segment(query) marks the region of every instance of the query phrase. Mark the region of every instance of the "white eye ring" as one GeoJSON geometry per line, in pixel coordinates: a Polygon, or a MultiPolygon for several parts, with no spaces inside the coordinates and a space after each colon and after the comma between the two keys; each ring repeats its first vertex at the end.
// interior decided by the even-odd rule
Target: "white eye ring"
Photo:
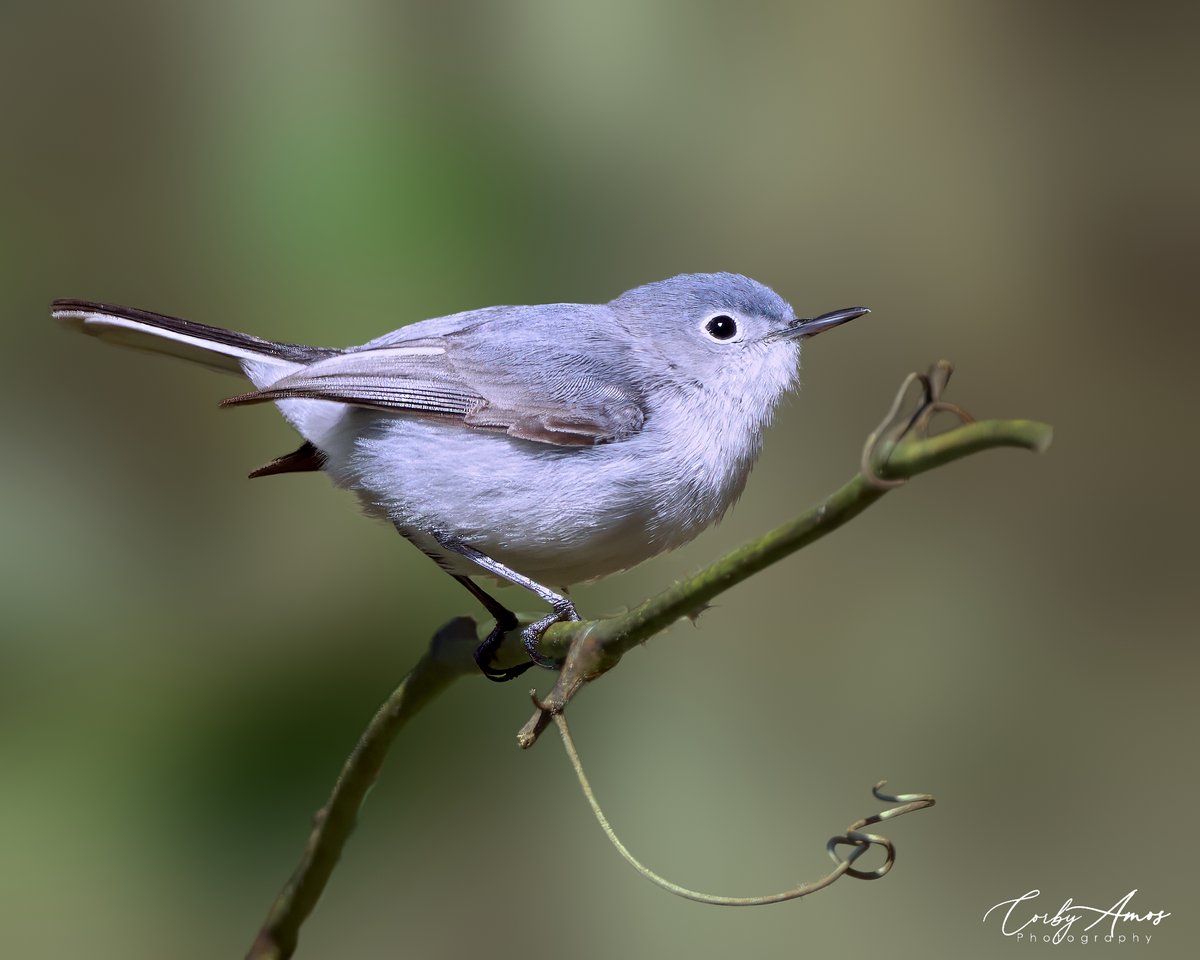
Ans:
{"type": "Polygon", "coordinates": [[[701,332],[711,341],[724,344],[741,341],[743,337],[743,330],[737,318],[729,312],[723,311],[706,316],[700,325],[701,332]]]}

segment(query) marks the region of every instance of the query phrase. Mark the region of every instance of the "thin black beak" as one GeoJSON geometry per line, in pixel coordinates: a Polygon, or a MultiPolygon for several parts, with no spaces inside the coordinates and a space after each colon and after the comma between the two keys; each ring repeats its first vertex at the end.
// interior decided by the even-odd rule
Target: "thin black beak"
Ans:
{"type": "Polygon", "coordinates": [[[846,308],[821,315],[811,319],[796,318],[788,328],[785,335],[795,338],[811,337],[872,312],[867,308],[863,307],[846,308]]]}

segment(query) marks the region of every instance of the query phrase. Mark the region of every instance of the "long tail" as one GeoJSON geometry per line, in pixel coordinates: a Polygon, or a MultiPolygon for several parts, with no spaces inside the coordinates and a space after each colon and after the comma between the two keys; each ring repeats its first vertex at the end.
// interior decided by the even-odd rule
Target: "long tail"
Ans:
{"type": "Polygon", "coordinates": [[[229,330],[135,308],[74,299],[58,299],[51,304],[52,316],[66,326],[120,345],[179,357],[227,372],[244,374],[252,380],[272,381],[290,366],[306,364],[338,352],[331,349],[276,342],[229,330]]]}
{"type": "MultiPolygon", "coordinates": [[[[52,316],[64,325],[115,344],[183,358],[222,371],[244,375],[260,389],[314,361],[337,354],[338,350],[265,340],[258,337],[135,308],[74,299],[58,299],[51,304],[52,316]]],[[[310,400],[294,399],[276,403],[283,415],[308,442],[301,449],[256,471],[252,476],[320,468],[324,458],[316,450],[341,413],[337,405],[310,400]]]]}

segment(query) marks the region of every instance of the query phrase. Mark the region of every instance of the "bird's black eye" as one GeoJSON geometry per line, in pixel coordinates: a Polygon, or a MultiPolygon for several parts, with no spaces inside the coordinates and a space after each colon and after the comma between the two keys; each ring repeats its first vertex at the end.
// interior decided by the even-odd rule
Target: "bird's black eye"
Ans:
{"type": "Polygon", "coordinates": [[[738,333],[736,321],[729,315],[717,315],[708,320],[705,326],[706,331],[714,340],[725,341],[732,339],[738,333]]]}

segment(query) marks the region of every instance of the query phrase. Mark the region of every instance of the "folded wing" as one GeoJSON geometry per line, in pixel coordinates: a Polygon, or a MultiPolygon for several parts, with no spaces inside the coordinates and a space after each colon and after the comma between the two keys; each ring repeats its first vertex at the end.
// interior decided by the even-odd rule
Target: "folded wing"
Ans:
{"type": "Polygon", "coordinates": [[[471,429],[502,431],[522,439],[561,446],[584,446],[621,439],[639,431],[645,418],[638,392],[618,380],[611,366],[596,362],[583,343],[571,343],[569,337],[529,346],[516,337],[497,337],[470,327],[444,336],[419,338],[351,350],[318,360],[254,392],[226,400],[224,405],[240,405],[298,398],[325,400],[384,411],[441,419],[471,429]]]}

